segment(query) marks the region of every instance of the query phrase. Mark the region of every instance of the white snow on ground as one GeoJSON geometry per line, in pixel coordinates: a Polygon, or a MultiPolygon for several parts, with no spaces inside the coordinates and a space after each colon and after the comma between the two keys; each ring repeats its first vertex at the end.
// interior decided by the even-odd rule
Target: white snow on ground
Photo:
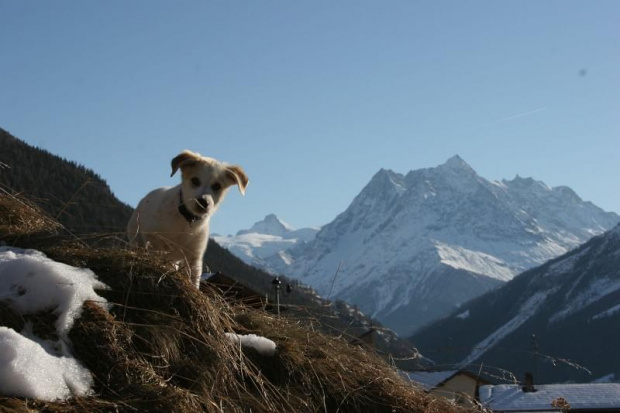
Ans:
{"type": "Polygon", "coordinates": [[[58,399],[65,400],[70,398],[74,395],[83,396],[90,394],[93,380],[89,371],[80,365],[77,360],[69,356],[56,356],[48,353],[42,345],[9,328],[0,327],[0,394],[4,395],[31,398],[47,401],[53,401],[58,399]]]}
{"type": "Polygon", "coordinates": [[[51,260],[39,251],[5,247],[0,247],[0,300],[22,315],[30,315],[50,311],[58,317],[54,327],[59,338],[57,341],[44,340],[34,335],[28,323],[21,333],[7,327],[0,327],[0,394],[4,395],[35,398],[50,401],[89,394],[93,383],[90,373],[71,354],[71,344],[67,334],[80,314],[83,303],[88,300],[94,301],[107,308],[107,301],[96,294],[94,290],[108,288],[98,280],[92,271],[73,267],[51,260]]]}
{"type": "Polygon", "coordinates": [[[464,367],[472,363],[488,350],[502,339],[514,331],[534,315],[549,295],[553,293],[553,291],[542,291],[535,294],[526,301],[521,307],[518,314],[482,341],[473,347],[472,351],[464,360],[459,363],[460,367],[464,367]]]}
{"type": "Polygon", "coordinates": [[[74,321],[80,313],[83,302],[89,300],[105,303],[105,299],[96,294],[94,290],[107,288],[104,284],[97,280],[95,275],[91,270],[72,267],[49,259],[41,252],[33,250],[24,250],[7,247],[0,247],[0,299],[8,301],[14,309],[23,314],[33,314],[44,311],[52,310],[58,317],[56,328],[59,335],[65,339],[74,321]]]}
{"type": "Polygon", "coordinates": [[[232,342],[239,344],[244,347],[249,347],[253,348],[257,350],[259,354],[266,356],[274,356],[276,352],[276,344],[271,340],[264,337],[253,334],[244,335],[240,335],[233,333],[225,333],[227,338],[232,342]]]}

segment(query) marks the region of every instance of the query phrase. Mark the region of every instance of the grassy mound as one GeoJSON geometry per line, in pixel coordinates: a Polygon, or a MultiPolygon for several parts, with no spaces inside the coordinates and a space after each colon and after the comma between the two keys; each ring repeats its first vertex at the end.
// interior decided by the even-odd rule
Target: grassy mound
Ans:
{"type": "MultiPolygon", "coordinates": [[[[229,306],[217,292],[205,286],[198,292],[182,274],[172,270],[160,257],[122,249],[93,249],[74,238],[30,202],[0,193],[0,243],[17,247],[39,249],[56,261],[91,269],[111,289],[98,292],[114,305],[109,313],[93,303],[86,303],[70,334],[74,354],[94,375],[96,396],[61,402],[42,402],[0,396],[0,411],[27,411],[31,409],[55,412],[83,411],[240,412],[438,412],[466,411],[427,394],[401,379],[396,371],[373,353],[266,313],[240,306],[229,306]],[[277,344],[277,354],[273,357],[262,356],[253,349],[241,349],[225,337],[226,332],[253,333],[269,338],[277,344]]],[[[26,320],[0,301],[0,324],[20,331],[26,320]]],[[[41,314],[29,320],[43,329],[49,324],[50,314],[41,314]]]]}

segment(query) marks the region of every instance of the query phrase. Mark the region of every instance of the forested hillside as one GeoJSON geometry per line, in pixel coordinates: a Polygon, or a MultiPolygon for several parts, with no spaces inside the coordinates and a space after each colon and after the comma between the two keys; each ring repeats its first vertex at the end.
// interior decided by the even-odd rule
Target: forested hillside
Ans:
{"type": "Polygon", "coordinates": [[[122,236],[127,221],[132,210],[129,206],[119,201],[112,193],[106,182],[94,172],[82,166],[54,155],[45,150],[33,147],[16,138],[0,127],[0,188],[10,193],[19,193],[33,200],[52,217],[76,235],[82,235],[96,232],[122,236]]]}

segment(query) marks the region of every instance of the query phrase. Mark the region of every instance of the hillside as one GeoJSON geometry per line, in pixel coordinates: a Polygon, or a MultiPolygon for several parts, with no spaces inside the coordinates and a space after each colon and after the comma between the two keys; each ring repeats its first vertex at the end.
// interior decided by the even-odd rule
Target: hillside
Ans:
{"type": "MultiPolygon", "coordinates": [[[[69,265],[76,270],[87,269],[99,280],[93,287],[107,303],[88,301],[81,305],[69,331],[59,332],[61,311],[52,304],[33,313],[17,303],[40,290],[25,277],[8,286],[0,302],[0,331],[3,337],[27,343],[32,350],[28,363],[36,362],[35,357],[58,358],[59,363],[66,364],[68,353],[92,379],[84,390],[68,385],[68,392],[82,396],[51,396],[42,400],[12,392],[37,390],[12,382],[9,392],[0,397],[3,411],[17,412],[29,409],[52,412],[163,411],[188,412],[205,411],[304,412],[327,411],[360,412],[455,412],[466,411],[427,394],[403,380],[395,370],[372,353],[337,338],[330,337],[261,311],[229,305],[212,289],[196,290],[181,273],[171,272],[168,265],[156,257],[143,252],[115,249],[94,249],[79,242],[60,225],[26,200],[2,194],[0,198],[0,242],[15,248],[35,248],[43,253],[13,249],[12,255],[25,255],[13,264],[13,271],[31,255],[55,262],[54,267],[69,265]],[[249,337],[254,333],[275,344],[275,351],[265,352],[247,344],[235,343],[230,337],[249,337]]],[[[29,380],[35,379],[12,365],[3,366],[1,371],[29,380]]],[[[16,348],[3,354],[0,363],[9,363],[22,357],[16,348]]],[[[38,263],[30,275],[39,277],[46,267],[38,263]]],[[[79,278],[62,288],[75,288],[80,282],[79,278]]],[[[39,369],[37,377],[57,372],[39,369]]],[[[45,386],[56,385],[47,379],[45,386]]]]}
{"type": "Polygon", "coordinates": [[[617,327],[620,322],[620,225],[560,257],[518,276],[504,286],[467,303],[444,319],[425,327],[412,336],[411,340],[427,355],[438,363],[464,366],[473,364],[500,367],[515,373],[520,379],[526,371],[533,372],[537,383],[547,383],[569,381],[583,382],[601,379],[620,380],[620,359],[616,356],[620,344],[620,334],[617,327]]]}
{"type": "Polygon", "coordinates": [[[418,328],[450,312],[454,307],[501,285],[526,269],[537,266],[568,251],[617,224],[620,219],[615,213],[607,212],[584,200],[567,187],[551,188],[535,179],[518,177],[509,181],[489,181],[481,177],[460,157],[456,156],[436,167],[410,171],[405,175],[388,170],[377,172],[344,212],[322,228],[313,240],[288,250],[286,262],[280,259],[264,260],[278,271],[313,287],[321,295],[339,299],[358,305],[362,311],[403,335],[409,335],[418,328]]]}
{"type": "Polygon", "coordinates": [[[0,127],[0,190],[11,193],[18,193],[37,200],[37,204],[69,230],[78,235],[82,235],[97,232],[111,236],[124,236],[125,228],[132,211],[131,207],[121,202],[114,196],[106,182],[92,171],[71,161],[63,159],[44,150],[33,147],[16,138],[0,127]]]}
{"type": "MultiPolygon", "coordinates": [[[[29,145],[0,129],[0,181],[0,189],[9,194],[18,193],[29,198],[83,242],[96,246],[126,247],[125,226],[133,209],[118,200],[105,182],[91,170],[29,145]]],[[[380,350],[398,359],[407,359],[398,363],[407,368],[419,367],[419,360],[409,360],[416,351],[406,340],[399,339],[392,331],[384,328],[377,322],[341,302],[332,303],[318,297],[314,291],[298,282],[284,278],[284,284],[289,283],[294,287],[291,293],[282,296],[281,302],[291,309],[288,314],[303,322],[315,324],[326,333],[338,335],[343,334],[351,340],[368,331],[371,326],[379,330],[377,345],[380,350]]],[[[263,295],[268,294],[273,301],[272,275],[248,265],[211,240],[205,258],[205,263],[212,272],[222,272],[263,295]]]]}

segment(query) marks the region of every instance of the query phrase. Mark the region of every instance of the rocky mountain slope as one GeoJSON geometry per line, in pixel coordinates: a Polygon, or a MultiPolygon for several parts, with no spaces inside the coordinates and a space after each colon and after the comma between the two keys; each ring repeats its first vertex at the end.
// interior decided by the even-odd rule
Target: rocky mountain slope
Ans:
{"type": "Polygon", "coordinates": [[[418,331],[411,339],[423,351],[436,362],[463,366],[480,365],[499,367],[515,373],[520,379],[526,371],[533,372],[537,383],[568,381],[591,381],[603,378],[620,380],[620,359],[616,356],[620,344],[620,332],[617,327],[620,323],[620,225],[560,257],[518,276],[504,286],[467,303],[448,317],[418,331]]]}
{"type": "Polygon", "coordinates": [[[408,335],[423,325],[437,319],[459,305],[505,283],[524,270],[537,266],[570,250],[616,224],[620,219],[615,213],[606,212],[589,202],[585,202],[568,187],[551,188],[535,179],[517,177],[510,181],[492,182],[480,177],[461,157],[455,156],[439,167],[411,171],[406,176],[389,170],[380,170],[343,213],[332,222],[324,226],[313,241],[286,250],[286,260],[265,258],[270,269],[298,279],[314,288],[326,298],[337,298],[358,305],[362,311],[375,317],[401,334],[408,335]]]}

